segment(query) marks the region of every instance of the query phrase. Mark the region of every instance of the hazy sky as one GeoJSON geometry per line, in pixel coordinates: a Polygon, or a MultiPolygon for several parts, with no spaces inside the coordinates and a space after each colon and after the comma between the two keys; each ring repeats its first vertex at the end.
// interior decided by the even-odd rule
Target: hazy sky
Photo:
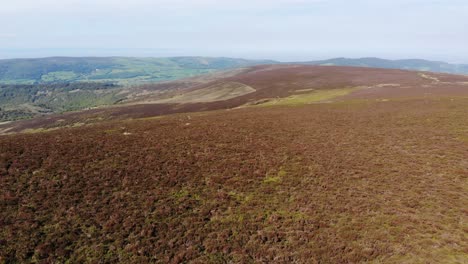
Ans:
{"type": "Polygon", "coordinates": [[[61,55],[77,56],[86,55],[166,56],[183,55],[226,56],[253,58],[269,58],[283,60],[307,60],[334,57],[356,57],[371,56],[389,58],[423,58],[468,63],[468,0],[216,0],[20,0],[0,0],[0,57],[31,57],[61,55]]]}

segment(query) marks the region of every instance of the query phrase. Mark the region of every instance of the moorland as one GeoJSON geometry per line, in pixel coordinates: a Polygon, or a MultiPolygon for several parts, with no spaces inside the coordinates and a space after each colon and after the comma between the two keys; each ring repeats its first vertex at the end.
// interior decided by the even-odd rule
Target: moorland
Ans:
{"type": "Polygon", "coordinates": [[[464,263],[468,256],[466,234],[468,177],[468,77],[450,74],[371,68],[299,65],[261,65],[185,80],[140,86],[137,93],[124,99],[121,105],[47,116],[0,125],[0,226],[0,262],[167,263],[464,263]]]}

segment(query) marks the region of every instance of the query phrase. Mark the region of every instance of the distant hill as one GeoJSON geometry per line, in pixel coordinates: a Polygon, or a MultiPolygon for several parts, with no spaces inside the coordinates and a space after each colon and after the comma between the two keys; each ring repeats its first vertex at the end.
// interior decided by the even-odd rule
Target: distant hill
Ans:
{"type": "Polygon", "coordinates": [[[468,65],[448,64],[450,63],[416,59],[402,60],[388,60],[376,58],[362,58],[358,59],[338,58],[328,60],[304,62],[283,63],[271,60],[252,60],[218,57],[213,58],[207,57],[179,57],[157,58],[113,57],[49,57],[51,58],[14,59],[0,60],[0,84],[43,84],[73,82],[95,82],[114,83],[122,85],[162,82],[192,77],[221,70],[225,70],[265,64],[298,64],[344,66],[353,66],[379,68],[413,70],[460,74],[468,74],[468,65]]]}
{"type": "Polygon", "coordinates": [[[335,59],[323,60],[319,61],[301,62],[301,64],[305,64],[329,66],[345,66],[368,67],[376,68],[397,69],[438,72],[444,73],[461,74],[468,74],[468,65],[462,64],[452,64],[444,62],[436,61],[431,61],[419,59],[391,60],[382,59],[378,58],[360,58],[356,59],[346,58],[333,58],[335,59]]]}
{"type": "MultiPolygon", "coordinates": [[[[287,71],[265,71],[262,66],[269,63],[277,67],[303,67],[300,65],[308,64],[300,74],[315,74],[317,69],[309,65],[350,66],[427,71],[462,74],[468,74],[468,65],[459,65],[422,60],[387,60],[375,58],[350,59],[340,58],[321,61],[294,63],[283,63],[267,60],[251,60],[228,58],[184,57],[163,58],[89,57],[75,58],[69,57],[50,57],[52,58],[0,60],[0,122],[24,119],[52,113],[59,113],[116,104],[141,102],[175,104],[190,102],[207,103],[214,101],[230,100],[234,102],[232,106],[237,106],[247,102],[238,98],[263,99],[275,96],[287,96],[289,91],[297,89],[321,89],[323,85],[344,86],[335,82],[343,79],[350,80],[348,75],[356,69],[361,77],[363,69],[346,68],[341,71],[324,66],[320,78],[307,79],[305,84],[299,82],[301,76],[295,76],[297,70],[292,70],[289,83],[285,82],[284,75],[287,71]],[[252,72],[251,66],[259,66],[261,70],[252,72]],[[260,85],[251,83],[253,80],[261,80],[260,85]],[[189,93],[182,93],[188,90],[196,90],[189,93]],[[320,80],[330,75],[330,79],[320,80]],[[262,86],[270,89],[261,90],[262,86]]],[[[377,78],[382,70],[364,69],[369,71],[370,77],[377,78]]],[[[348,85],[358,86],[363,84],[356,82],[348,85]]],[[[409,72],[398,73],[404,75],[409,72]]],[[[410,76],[417,76],[412,72],[410,76]]]]}
{"type": "Polygon", "coordinates": [[[186,57],[160,58],[103,57],[49,57],[51,58],[17,59],[0,60],[0,83],[9,84],[59,83],[68,82],[112,82],[122,84],[130,84],[166,81],[190,77],[215,71],[262,64],[269,64],[276,63],[275,61],[261,60],[251,60],[228,58],[186,57]]]}
{"type": "Polygon", "coordinates": [[[246,68],[227,71],[181,80],[128,87],[95,83],[76,83],[65,85],[0,85],[0,122],[37,117],[33,120],[2,125],[4,130],[8,128],[10,132],[33,128],[71,126],[114,119],[140,118],[171,114],[251,107],[299,105],[333,101],[337,98],[344,98],[373,100],[389,100],[393,98],[410,98],[446,96],[468,96],[468,76],[437,73],[358,67],[298,65],[260,65],[246,68]],[[62,115],[52,115],[56,113],[60,113],[88,108],[88,111],[67,113],[62,115]]]}

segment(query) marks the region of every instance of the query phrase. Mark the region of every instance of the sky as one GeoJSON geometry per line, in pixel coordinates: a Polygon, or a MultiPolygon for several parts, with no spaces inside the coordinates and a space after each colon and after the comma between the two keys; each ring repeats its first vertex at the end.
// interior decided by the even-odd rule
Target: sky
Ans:
{"type": "Polygon", "coordinates": [[[284,61],[301,61],[323,59],[335,57],[378,57],[391,59],[420,58],[468,64],[468,0],[462,0],[164,0],[0,0],[0,58],[61,56],[219,56],[258,59],[274,59],[284,61]]]}

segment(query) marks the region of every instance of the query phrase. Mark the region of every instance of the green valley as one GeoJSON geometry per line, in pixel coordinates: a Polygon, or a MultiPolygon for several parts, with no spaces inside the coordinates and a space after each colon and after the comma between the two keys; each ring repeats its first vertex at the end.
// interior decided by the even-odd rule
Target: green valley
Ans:
{"type": "Polygon", "coordinates": [[[276,62],[265,60],[251,60],[227,58],[189,57],[157,58],[108,57],[107,57],[49,57],[51,58],[17,59],[0,60],[0,83],[13,84],[23,84],[69,82],[111,82],[126,85],[166,81],[196,76],[201,74],[210,73],[219,70],[223,70],[261,64],[270,64],[276,62]]]}

